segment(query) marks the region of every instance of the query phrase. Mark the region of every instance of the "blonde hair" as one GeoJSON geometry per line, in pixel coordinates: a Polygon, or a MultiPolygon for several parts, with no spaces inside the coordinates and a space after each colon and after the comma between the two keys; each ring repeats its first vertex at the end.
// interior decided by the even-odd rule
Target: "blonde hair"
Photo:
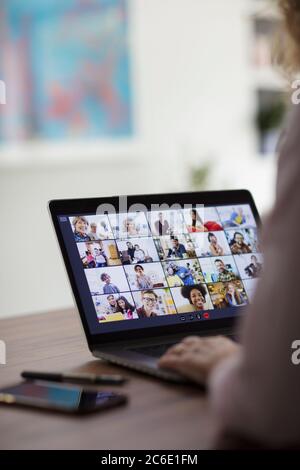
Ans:
{"type": "Polygon", "coordinates": [[[283,34],[278,37],[275,53],[275,62],[281,67],[284,72],[290,76],[300,71],[300,0],[278,0],[278,5],[283,18],[282,25],[283,34]]]}
{"type": "Polygon", "coordinates": [[[89,223],[86,217],[82,216],[77,216],[72,219],[72,224],[75,228],[78,221],[80,221],[84,222],[88,227],[89,225],[89,223]]]}

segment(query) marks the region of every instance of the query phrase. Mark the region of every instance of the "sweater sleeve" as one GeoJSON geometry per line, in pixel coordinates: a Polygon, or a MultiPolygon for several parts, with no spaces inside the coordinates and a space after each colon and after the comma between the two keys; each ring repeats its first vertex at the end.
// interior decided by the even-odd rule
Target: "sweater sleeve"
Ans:
{"type": "Polygon", "coordinates": [[[300,338],[300,194],[300,106],[296,106],[291,115],[287,130],[281,143],[277,181],[276,200],[274,208],[263,226],[262,239],[264,258],[263,274],[257,286],[255,300],[246,313],[242,326],[242,351],[238,356],[225,361],[214,370],[209,383],[212,407],[222,430],[272,446],[281,446],[299,444],[300,440],[299,426],[300,420],[300,366],[293,365],[291,359],[293,341],[300,338]]]}

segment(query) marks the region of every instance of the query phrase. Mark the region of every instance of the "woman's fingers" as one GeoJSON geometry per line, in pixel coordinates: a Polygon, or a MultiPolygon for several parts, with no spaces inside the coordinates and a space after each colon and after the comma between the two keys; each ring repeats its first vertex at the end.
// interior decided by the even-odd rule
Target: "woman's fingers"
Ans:
{"type": "Polygon", "coordinates": [[[189,353],[187,352],[183,352],[179,355],[177,351],[170,351],[160,358],[159,363],[160,366],[174,369],[178,370],[182,368],[182,365],[186,363],[189,353]]]}
{"type": "Polygon", "coordinates": [[[201,338],[199,338],[195,336],[191,336],[186,338],[179,343],[175,344],[174,346],[170,347],[162,357],[170,356],[171,355],[175,355],[177,358],[180,354],[181,356],[185,351],[196,352],[201,348],[202,341],[201,338]]]}
{"type": "Polygon", "coordinates": [[[159,366],[163,368],[168,368],[178,372],[187,377],[197,382],[203,383],[208,377],[214,367],[225,358],[230,355],[236,353],[239,347],[237,345],[227,338],[222,336],[212,337],[207,337],[203,338],[194,336],[191,336],[186,338],[181,342],[171,347],[159,360],[159,366]]]}
{"type": "Polygon", "coordinates": [[[197,342],[197,343],[203,339],[204,338],[201,338],[197,336],[187,336],[189,337],[185,337],[182,341],[182,343],[187,344],[189,344],[197,342]]]}
{"type": "Polygon", "coordinates": [[[159,365],[160,367],[172,370],[193,381],[199,383],[204,383],[205,378],[206,374],[206,367],[203,367],[203,365],[197,361],[197,358],[193,352],[187,350],[180,355],[173,352],[164,355],[159,361],[159,365]]]}
{"type": "Polygon", "coordinates": [[[185,349],[186,348],[184,344],[181,342],[182,343],[178,343],[168,349],[164,355],[173,354],[177,355],[182,353],[185,349]]]}

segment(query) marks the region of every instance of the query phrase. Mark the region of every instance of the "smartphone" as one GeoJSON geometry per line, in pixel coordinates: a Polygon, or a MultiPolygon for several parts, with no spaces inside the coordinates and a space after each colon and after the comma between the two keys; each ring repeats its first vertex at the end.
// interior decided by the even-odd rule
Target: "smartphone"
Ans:
{"type": "Polygon", "coordinates": [[[96,391],[75,386],[69,386],[47,382],[31,381],[25,381],[10,387],[6,388],[0,390],[0,404],[25,406],[68,413],[84,414],[102,410],[126,403],[127,399],[125,395],[118,394],[110,391],[96,391]]]}

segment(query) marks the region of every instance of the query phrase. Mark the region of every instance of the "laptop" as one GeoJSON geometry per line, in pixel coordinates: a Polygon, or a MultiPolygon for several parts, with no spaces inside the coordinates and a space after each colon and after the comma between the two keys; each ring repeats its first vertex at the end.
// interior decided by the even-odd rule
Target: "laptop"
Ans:
{"type": "Polygon", "coordinates": [[[168,348],[188,335],[234,335],[236,322],[244,313],[248,304],[253,300],[256,284],[261,272],[263,260],[257,235],[260,220],[253,198],[247,190],[231,190],[147,195],[138,195],[83,199],[53,200],[49,202],[49,209],[89,348],[93,356],[173,382],[184,382],[183,378],[172,371],[160,369],[157,364],[159,358],[168,348]]]}

